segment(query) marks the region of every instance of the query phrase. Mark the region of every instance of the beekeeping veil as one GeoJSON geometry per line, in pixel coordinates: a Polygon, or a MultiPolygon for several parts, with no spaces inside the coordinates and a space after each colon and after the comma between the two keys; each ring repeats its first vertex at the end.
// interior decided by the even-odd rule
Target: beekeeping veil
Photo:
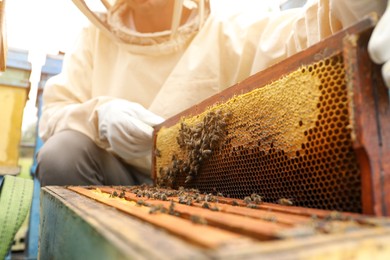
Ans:
{"type": "Polygon", "coordinates": [[[161,45],[158,51],[168,51],[187,39],[202,27],[209,13],[209,5],[208,0],[175,0],[172,20],[171,25],[171,29],[165,31],[149,33],[140,33],[124,25],[121,15],[128,11],[130,7],[126,4],[124,0],[117,0],[112,4],[107,0],[100,0],[106,11],[104,12],[93,12],[85,0],[72,0],[75,4],[85,16],[103,32],[111,38],[121,43],[140,46],[161,45]],[[183,7],[189,8],[192,12],[191,17],[184,25],[180,25],[183,7]]]}

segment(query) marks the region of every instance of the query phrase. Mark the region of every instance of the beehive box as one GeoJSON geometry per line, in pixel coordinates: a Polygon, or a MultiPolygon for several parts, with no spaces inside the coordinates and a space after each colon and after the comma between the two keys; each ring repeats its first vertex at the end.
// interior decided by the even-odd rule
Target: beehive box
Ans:
{"type": "Polygon", "coordinates": [[[389,215],[390,198],[386,192],[389,188],[390,162],[390,120],[389,97],[380,75],[380,67],[371,62],[367,53],[367,45],[376,18],[372,16],[355,25],[268,69],[253,76],[167,120],[155,130],[153,173],[156,184],[176,188],[180,186],[199,189],[203,192],[218,191],[236,198],[243,198],[252,193],[259,193],[266,202],[274,203],[281,198],[290,198],[297,206],[380,215],[389,215]]]}
{"type": "Polygon", "coordinates": [[[20,172],[20,168],[18,164],[19,154],[19,149],[22,133],[21,129],[24,109],[28,96],[30,88],[29,78],[31,73],[31,65],[27,59],[28,52],[18,50],[9,50],[7,60],[7,70],[0,75],[0,120],[1,124],[0,131],[0,175],[10,174],[15,175],[20,172]]]}
{"type": "Polygon", "coordinates": [[[386,259],[390,254],[390,220],[386,218],[376,218],[355,214],[304,208],[293,206],[248,201],[228,198],[219,194],[200,194],[197,190],[180,188],[176,190],[145,186],[123,187],[60,187],[52,186],[43,188],[41,194],[41,215],[39,259],[364,259],[368,256],[378,259],[386,259]]]}

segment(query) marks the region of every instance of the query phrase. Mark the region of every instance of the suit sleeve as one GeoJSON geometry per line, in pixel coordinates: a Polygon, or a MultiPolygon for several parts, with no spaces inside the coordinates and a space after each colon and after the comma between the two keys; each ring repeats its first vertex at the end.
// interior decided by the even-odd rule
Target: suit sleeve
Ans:
{"type": "Polygon", "coordinates": [[[258,72],[290,56],[307,48],[342,29],[351,25],[371,12],[375,12],[382,16],[386,1],[382,0],[348,0],[344,1],[336,0],[309,0],[307,4],[302,8],[293,10],[289,10],[274,15],[274,17],[270,16],[268,23],[264,27],[257,45],[255,57],[252,66],[251,74],[258,72]]]}
{"type": "Polygon", "coordinates": [[[83,29],[78,40],[72,49],[65,55],[62,72],[48,80],[45,86],[43,94],[43,107],[39,125],[39,133],[42,139],[45,141],[57,132],[68,130],[76,130],[88,136],[102,147],[106,147],[108,143],[103,143],[99,140],[98,135],[96,109],[99,105],[113,99],[108,97],[92,97],[92,79],[94,42],[97,35],[97,29],[90,27],[83,29]]]}

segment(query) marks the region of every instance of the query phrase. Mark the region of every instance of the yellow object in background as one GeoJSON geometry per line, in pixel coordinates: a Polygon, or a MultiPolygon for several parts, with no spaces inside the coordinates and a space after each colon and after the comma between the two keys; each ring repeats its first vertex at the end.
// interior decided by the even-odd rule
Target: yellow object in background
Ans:
{"type": "Polygon", "coordinates": [[[0,129],[0,174],[15,174],[19,173],[18,158],[19,160],[19,146],[21,138],[21,128],[23,115],[23,111],[27,97],[27,93],[26,88],[0,85],[0,120],[1,124],[0,129]]]}
{"type": "Polygon", "coordinates": [[[0,71],[4,71],[6,67],[7,47],[6,33],[5,18],[5,0],[0,0],[0,71]]]}
{"type": "Polygon", "coordinates": [[[19,149],[22,133],[21,125],[22,126],[24,108],[26,103],[30,87],[29,79],[31,72],[31,66],[27,59],[28,53],[23,51],[16,51],[8,50],[7,69],[0,74],[0,175],[10,174],[15,175],[19,174],[20,168],[18,164],[19,156],[19,149]]]}

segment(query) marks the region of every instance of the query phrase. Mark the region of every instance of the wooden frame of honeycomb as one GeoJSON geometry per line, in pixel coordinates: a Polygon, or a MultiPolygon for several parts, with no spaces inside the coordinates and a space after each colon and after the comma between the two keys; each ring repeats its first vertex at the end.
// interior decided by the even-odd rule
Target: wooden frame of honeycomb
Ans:
{"type": "Polygon", "coordinates": [[[155,183],[176,188],[180,186],[199,189],[203,192],[217,191],[241,199],[252,193],[260,194],[266,202],[274,203],[281,198],[290,198],[296,206],[389,216],[390,196],[386,196],[386,190],[390,190],[390,164],[385,160],[390,154],[390,113],[388,92],[381,79],[379,67],[370,61],[366,47],[373,27],[377,20],[375,16],[370,16],[357,24],[241,82],[169,119],[155,128],[152,173],[155,183]]]}

